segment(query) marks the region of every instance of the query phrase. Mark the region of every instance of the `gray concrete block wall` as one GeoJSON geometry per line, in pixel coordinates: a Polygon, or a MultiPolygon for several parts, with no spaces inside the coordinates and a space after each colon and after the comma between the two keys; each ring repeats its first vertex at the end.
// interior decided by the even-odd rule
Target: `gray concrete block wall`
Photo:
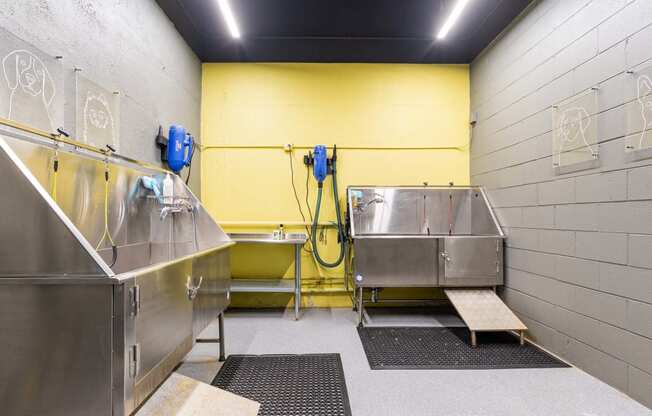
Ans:
{"type": "Polygon", "coordinates": [[[625,156],[625,102],[633,98],[626,90],[627,69],[652,59],[652,2],[648,0],[538,0],[471,64],[471,110],[478,113],[478,121],[473,129],[471,152],[471,183],[486,186],[493,206],[507,234],[504,299],[529,325],[531,338],[582,368],[652,408],[652,159],[628,162],[625,156]],[[591,87],[598,87],[598,122],[601,166],[597,168],[556,176],[552,164],[552,105],[591,87]]]}
{"type": "MultiPolygon", "coordinates": [[[[50,55],[62,55],[66,82],[74,67],[81,68],[85,76],[110,90],[121,91],[120,152],[137,159],[160,164],[159,152],[153,142],[159,125],[168,126],[172,123],[182,123],[199,139],[200,127],[201,63],[154,0],[107,1],[101,0],[78,0],[72,1],[50,0],[29,1],[19,0],[0,0],[0,26],[50,55]]],[[[196,194],[200,191],[200,158],[198,153],[193,162],[191,185],[196,194]]],[[[66,111],[74,110],[74,102],[67,96],[66,111]]]]}

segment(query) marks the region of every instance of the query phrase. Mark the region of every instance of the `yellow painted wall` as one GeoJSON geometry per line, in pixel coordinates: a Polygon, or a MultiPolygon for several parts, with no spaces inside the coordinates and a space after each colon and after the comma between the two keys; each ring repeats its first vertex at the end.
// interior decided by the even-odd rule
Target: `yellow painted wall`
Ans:
{"type": "MultiPolygon", "coordinates": [[[[346,186],[351,185],[382,185],[447,184],[451,181],[458,185],[469,184],[469,73],[467,65],[329,64],[253,64],[203,64],[202,108],[202,196],[207,209],[229,231],[253,231],[270,232],[283,222],[287,232],[300,231],[303,225],[291,187],[290,161],[294,168],[295,184],[305,213],[305,191],[306,169],[302,162],[303,155],[316,144],[338,145],[338,181],[341,203],[344,213],[346,186]],[[292,153],[283,152],[282,145],[289,142],[295,147],[292,153]]],[[[254,277],[262,274],[291,276],[293,268],[291,248],[254,247],[242,245],[233,249],[232,266],[234,277],[254,277]]],[[[303,268],[305,303],[309,305],[339,304],[348,302],[341,292],[343,269],[325,270],[318,268],[309,253],[303,252],[303,268]]],[[[247,295],[234,298],[234,304],[260,305],[283,304],[292,300],[284,295],[266,297],[247,295]]],[[[327,223],[335,219],[330,177],[324,184],[325,191],[320,222],[327,223]]],[[[319,249],[330,260],[337,255],[336,234],[331,228],[319,249]]],[[[316,183],[310,176],[308,197],[314,211],[316,183]]]]}

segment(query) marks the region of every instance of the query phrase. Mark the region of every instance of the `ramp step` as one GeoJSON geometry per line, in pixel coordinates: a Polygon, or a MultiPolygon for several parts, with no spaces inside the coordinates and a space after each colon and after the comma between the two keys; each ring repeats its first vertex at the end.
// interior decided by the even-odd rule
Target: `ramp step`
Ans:
{"type": "Polygon", "coordinates": [[[503,302],[492,289],[445,289],[444,291],[456,310],[460,315],[462,319],[472,332],[481,331],[525,331],[527,328],[523,323],[503,302]]]}
{"type": "Polygon", "coordinates": [[[185,415],[200,416],[255,416],[259,413],[260,404],[256,402],[185,376],[175,372],[169,377],[135,414],[135,416],[185,415]]]}

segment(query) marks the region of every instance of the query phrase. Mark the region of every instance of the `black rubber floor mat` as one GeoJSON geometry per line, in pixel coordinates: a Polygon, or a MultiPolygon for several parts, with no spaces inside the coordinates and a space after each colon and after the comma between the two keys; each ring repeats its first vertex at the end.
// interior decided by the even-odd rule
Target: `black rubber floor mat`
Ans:
{"type": "Polygon", "coordinates": [[[569,366],[530,343],[521,346],[517,338],[505,332],[477,332],[478,347],[472,347],[470,343],[470,334],[467,328],[461,327],[366,327],[357,329],[370,366],[372,370],[393,369],[492,369],[569,367],[569,366]]]}
{"type": "Polygon", "coordinates": [[[308,354],[302,355],[230,355],[213,381],[212,385],[261,403],[258,416],[350,416],[351,412],[342,364],[339,354],[308,354]]]}

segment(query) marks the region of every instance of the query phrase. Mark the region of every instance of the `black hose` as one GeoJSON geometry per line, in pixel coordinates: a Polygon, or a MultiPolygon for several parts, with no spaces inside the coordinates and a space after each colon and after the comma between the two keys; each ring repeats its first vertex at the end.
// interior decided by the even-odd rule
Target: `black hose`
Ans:
{"type": "Polygon", "coordinates": [[[186,176],[185,184],[188,186],[191,175],[192,162],[193,162],[195,151],[195,144],[193,141],[192,152],[188,165],[187,178],[186,176]]]}
{"type": "Polygon", "coordinates": [[[322,197],[323,183],[319,183],[318,188],[317,200],[314,219],[312,226],[312,231],[311,235],[312,241],[313,251],[315,258],[320,265],[324,267],[331,268],[337,267],[343,261],[345,254],[345,247],[346,241],[344,233],[344,228],[342,223],[337,184],[336,163],[335,153],[332,160],[332,170],[333,192],[337,219],[338,241],[340,248],[339,257],[333,262],[328,262],[322,259],[319,253],[317,243],[317,230],[319,218],[321,201],[322,197]]]}
{"type": "MultiPolygon", "coordinates": [[[[293,192],[296,203],[304,224],[307,236],[311,243],[312,243],[310,236],[310,229],[306,223],[306,218],[303,211],[299,198],[294,179],[294,174],[293,157],[292,152],[288,153],[289,157],[290,168],[291,182],[293,192]]],[[[313,252],[304,245],[303,250],[310,254],[313,252]]],[[[307,202],[307,196],[306,199],[307,202]]]]}
{"type": "Polygon", "coordinates": [[[112,250],[112,262],[109,266],[109,268],[111,268],[116,264],[118,256],[118,248],[115,244],[111,246],[112,250]]]}

